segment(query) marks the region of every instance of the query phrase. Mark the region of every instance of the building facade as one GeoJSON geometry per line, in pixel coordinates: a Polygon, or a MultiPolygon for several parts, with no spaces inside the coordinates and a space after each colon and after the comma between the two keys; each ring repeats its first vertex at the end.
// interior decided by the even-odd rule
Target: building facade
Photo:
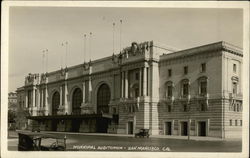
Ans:
{"type": "Polygon", "coordinates": [[[180,135],[203,136],[219,137],[223,138],[232,137],[241,137],[242,125],[242,60],[243,54],[240,48],[224,42],[219,42],[189,49],[179,51],[161,45],[152,41],[137,44],[134,41],[131,46],[126,48],[119,54],[81,64],[56,71],[42,74],[29,74],[25,79],[25,85],[17,90],[18,96],[18,103],[22,105],[29,112],[28,121],[28,128],[32,128],[35,124],[39,126],[41,130],[65,131],[78,132],[92,132],[134,134],[141,128],[149,128],[152,135],[180,135]]]}

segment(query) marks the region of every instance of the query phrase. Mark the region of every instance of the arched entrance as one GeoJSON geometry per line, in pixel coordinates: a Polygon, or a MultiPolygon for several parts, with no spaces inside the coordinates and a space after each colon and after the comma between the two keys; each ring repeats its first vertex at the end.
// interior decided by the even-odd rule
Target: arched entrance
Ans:
{"type": "MultiPolygon", "coordinates": [[[[81,108],[80,108],[82,101],[82,90],[80,88],[76,88],[73,93],[72,98],[72,114],[75,115],[80,115],[81,113],[81,108]]],[[[74,132],[79,132],[79,127],[80,129],[81,120],[79,119],[75,119],[77,120],[72,120],[72,124],[71,128],[72,126],[71,131],[74,132]]]]}
{"type": "Polygon", "coordinates": [[[79,115],[81,112],[81,108],[80,108],[82,101],[82,92],[80,88],[76,88],[73,93],[72,98],[72,113],[75,115],[79,115]]]}
{"type": "Polygon", "coordinates": [[[97,95],[97,113],[109,113],[109,108],[108,103],[109,105],[111,95],[109,86],[107,84],[103,84],[99,87],[97,95]]]}
{"type": "Polygon", "coordinates": [[[60,103],[60,96],[59,92],[55,92],[52,97],[52,115],[57,115],[57,113],[60,103]]]}
{"type": "MultiPolygon", "coordinates": [[[[100,114],[105,113],[109,113],[109,106],[111,95],[110,89],[108,85],[107,84],[103,84],[98,88],[97,95],[97,113],[100,114]]],[[[107,133],[108,126],[110,121],[104,118],[100,118],[102,119],[97,120],[97,132],[103,133],[107,133]]]]}
{"type": "MultiPolygon", "coordinates": [[[[52,115],[57,115],[57,113],[60,103],[60,96],[59,92],[55,92],[52,97],[52,115]]],[[[52,131],[56,131],[57,129],[57,125],[58,121],[56,120],[52,120],[52,131]]]]}

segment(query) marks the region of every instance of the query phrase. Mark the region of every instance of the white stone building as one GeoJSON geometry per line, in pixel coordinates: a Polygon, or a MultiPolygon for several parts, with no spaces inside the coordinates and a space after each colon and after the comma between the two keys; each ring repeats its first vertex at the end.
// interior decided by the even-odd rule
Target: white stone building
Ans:
{"type": "Polygon", "coordinates": [[[41,130],[67,131],[78,132],[96,132],[111,133],[134,134],[141,128],[149,128],[152,135],[177,135],[208,136],[225,138],[230,137],[241,137],[242,123],[242,60],[243,54],[241,48],[232,45],[224,42],[219,42],[185,50],[179,51],[165,47],[152,41],[138,44],[134,42],[131,46],[126,48],[119,54],[96,60],[45,74],[29,74],[25,79],[25,85],[17,90],[19,103],[23,103],[25,108],[30,112],[29,121],[29,129],[37,123],[41,130]]]}

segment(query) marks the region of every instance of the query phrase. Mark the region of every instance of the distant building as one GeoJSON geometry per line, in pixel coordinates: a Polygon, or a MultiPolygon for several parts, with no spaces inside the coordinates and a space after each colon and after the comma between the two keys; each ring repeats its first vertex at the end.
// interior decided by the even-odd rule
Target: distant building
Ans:
{"type": "Polygon", "coordinates": [[[151,41],[138,44],[134,42],[131,46],[126,48],[119,54],[96,60],[56,71],[43,74],[29,74],[25,79],[25,85],[17,90],[18,96],[18,103],[30,113],[28,125],[30,129],[35,124],[39,125],[41,130],[65,131],[78,132],[92,132],[134,134],[141,128],[149,128],[152,135],[177,135],[206,136],[227,138],[230,137],[241,137],[242,123],[242,56],[243,58],[242,49],[224,42],[219,42],[189,49],[180,51],[171,49],[151,41]]]}
{"type": "Polygon", "coordinates": [[[17,93],[11,92],[9,93],[8,94],[8,109],[10,110],[14,110],[15,111],[16,110],[17,100],[17,93]]]}

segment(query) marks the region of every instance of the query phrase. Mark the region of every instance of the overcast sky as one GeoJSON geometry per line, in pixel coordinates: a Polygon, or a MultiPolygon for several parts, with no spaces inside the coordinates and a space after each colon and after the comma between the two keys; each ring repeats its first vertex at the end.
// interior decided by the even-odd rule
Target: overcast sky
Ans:
{"type": "MultiPolygon", "coordinates": [[[[9,92],[24,85],[24,78],[29,73],[42,73],[42,50],[49,49],[49,62],[48,67],[50,72],[59,69],[61,64],[61,56],[65,56],[65,49],[60,45],[64,41],[69,41],[68,66],[76,65],[83,62],[83,35],[93,31],[92,47],[91,56],[92,60],[112,55],[113,51],[112,42],[112,23],[116,22],[115,35],[115,49],[118,54],[119,50],[119,20],[123,19],[122,34],[122,47],[130,46],[131,42],[135,41],[139,43],[148,40],[155,40],[175,48],[184,49],[211,43],[223,40],[237,46],[242,47],[243,27],[242,10],[236,9],[175,9],[159,8],[155,9],[143,8],[91,8],[79,7],[75,8],[55,7],[10,7],[9,40],[9,92]]],[[[86,60],[90,60],[88,56],[86,60]]]]}

